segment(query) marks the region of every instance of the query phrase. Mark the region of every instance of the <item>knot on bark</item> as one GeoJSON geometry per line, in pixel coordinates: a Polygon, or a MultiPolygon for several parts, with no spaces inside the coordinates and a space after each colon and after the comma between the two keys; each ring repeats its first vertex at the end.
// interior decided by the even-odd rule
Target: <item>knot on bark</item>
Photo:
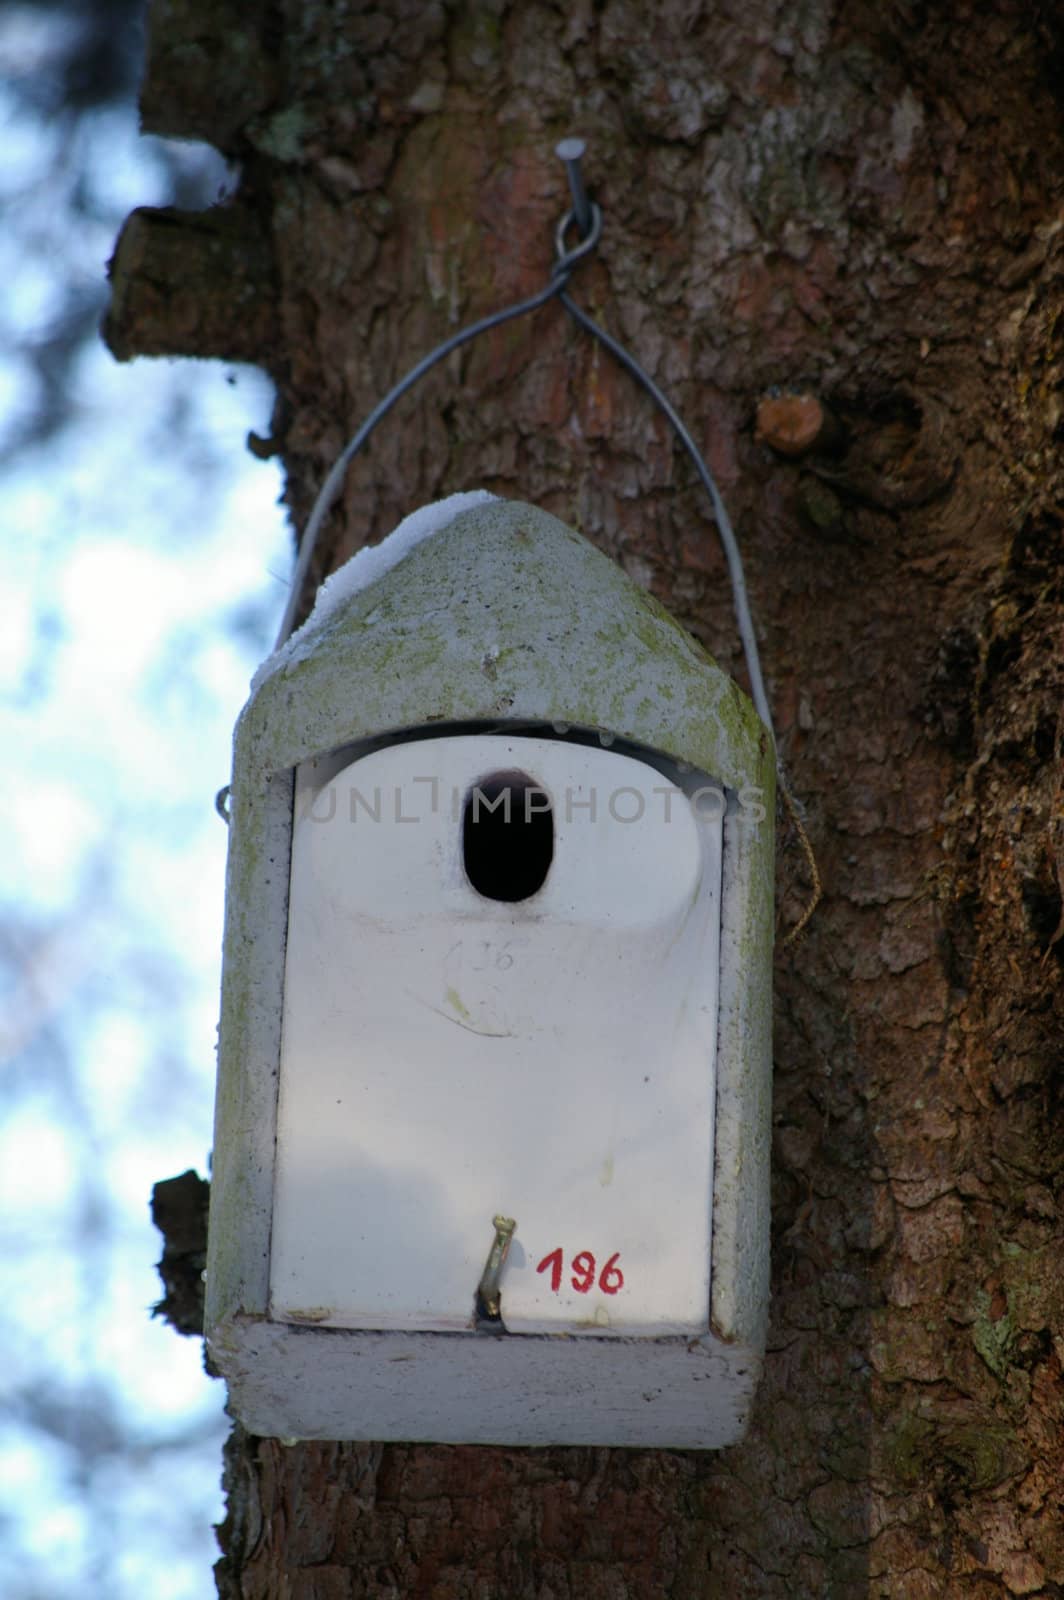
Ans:
{"type": "Polygon", "coordinates": [[[210,1184],[190,1168],[181,1175],[155,1184],[152,1193],[151,1209],[153,1223],[163,1236],[163,1254],[157,1266],[165,1294],[153,1308],[153,1315],[162,1318],[184,1336],[202,1336],[204,1315],[204,1289],[203,1274],[206,1263],[208,1207],[210,1184]]]}

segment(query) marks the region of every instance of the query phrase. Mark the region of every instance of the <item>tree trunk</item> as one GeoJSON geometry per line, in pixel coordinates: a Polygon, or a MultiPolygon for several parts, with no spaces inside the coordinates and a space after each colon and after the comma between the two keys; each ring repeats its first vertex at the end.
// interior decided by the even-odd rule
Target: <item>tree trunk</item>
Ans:
{"type": "MultiPolygon", "coordinates": [[[[220,214],[135,214],[116,253],[109,337],[116,350],[254,359],[279,386],[274,432],[297,528],[340,445],[394,380],[457,325],[543,285],[567,195],[553,143],[568,131],[588,138],[587,181],[605,216],[602,242],[572,292],[650,367],[705,448],[742,537],[784,760],[805,807],[826,897],[802,938],[777,952],[773,1279],[770,1349],[748,1440],[719,1454],[282,1443],[233,1434],[218,1589],[227,1600],[381,1597],[898,1596],[1064,1595],[1060,1157],[1062,594],[1062,140],[1058,91],[1064,30],[1057,8],[1003,0],[803,0],[613,1],[284,5],[252,19],[223,0],[155,0],[143,108],[149,130],[208,139],[244,163],[239,196],[220,214]]],[[[724,559],[688,463],[633,383],[553,306],[478,342],[419,386],[352,469],[314,578],[427,500],[475,486],[538,503],[579,528],[644,583],[742,680],[724,559]]],[[[785,827],[778,864],[781,932],[795,923],[809,888],[801,848],[785,827]]]]}

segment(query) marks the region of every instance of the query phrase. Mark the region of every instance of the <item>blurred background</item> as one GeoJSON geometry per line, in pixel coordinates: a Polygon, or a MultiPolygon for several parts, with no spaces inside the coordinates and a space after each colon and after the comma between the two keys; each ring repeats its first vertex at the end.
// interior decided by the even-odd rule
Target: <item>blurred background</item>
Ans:
{"type": "Polygon", "coordinates": [[[97,333],[107,300],[105,267],[125,215],[138,204],[206,207],[237,181],[211,150],[139,136],[135,101],[143,54],[142,3],[0,3],[0,538],[2,735],[8,752],[0,859],[0,1397],[0,1593],[7,1599],[205,1600],[213,1594],[225,1392],[202,1373],[202,1347],[151,1316],[161,1242],[149,1219],[151,1184],[193,1166],[206,1175],[210,1147],[226,831],[214,810],[214,792],[228,780],[231,728],[280,618],[291,560],[277,467],[246,452],[247,431],[268,432],[272,388],[262,374],[217,363],[112,361],[97,333]]]}

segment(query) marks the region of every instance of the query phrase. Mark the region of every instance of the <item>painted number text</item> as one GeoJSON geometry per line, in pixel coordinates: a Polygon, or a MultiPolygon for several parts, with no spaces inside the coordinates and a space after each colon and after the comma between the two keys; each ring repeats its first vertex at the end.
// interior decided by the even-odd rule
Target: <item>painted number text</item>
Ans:
{"type": "MultiPolygon", "coordinates": [[[[596,1283],[597,1264],[595,1255],[589,1251],[583,1250],[574,1255],[570,1262],[570,1276],[569,1281],[576,1292],[583,1294],[589,1293],[596,1283]]],[[[624,1276],[619,1264],[619,1252],[614,1252],[598,1272],[598,1288],[605,1294],[616,1295],[624,1285],[624,1276]]],[[[556,1293],[561,1292],[565,1261],[563,1247],[558,1247],[543,1258],[536,1268],[538,1274],[550,1272],[550,1289],[556,1293]]]]}

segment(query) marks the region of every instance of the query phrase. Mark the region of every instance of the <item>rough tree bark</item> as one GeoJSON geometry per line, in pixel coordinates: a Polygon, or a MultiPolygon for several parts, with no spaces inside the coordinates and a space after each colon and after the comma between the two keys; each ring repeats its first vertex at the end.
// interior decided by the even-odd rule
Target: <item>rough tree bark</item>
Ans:
{"type": "MultiPolygon", "coordinates": [[[[208,216],[136,213],[116,252],[109,337],[114,350],[255,360],[277,381],[274,436],[252,448],[282,452],[296,527],[341,442],[398,374],[458,323],[540,286],[566,194],[553,142],[572,130],[590,139],[589,181],[606,214],[602,245],[574,291],[664,382],[707,451],[741,530],[785,759],[807,810],[827,897],[803,939],[777,956],[774,1296],[769,1358],[749,1439],[720,1455],[281,1443],[233,1434],[218,1586],[225,1599],[380,1597],[996,1596],[1064,1594],[1060,1171],[1062,518],[1062,141],[1059,92],[1064,30],[1057,7],[1010,0],[745,0],[568,0],[281,2],[252,15],[224,0],[154,0],[143,110],[149,130],[209,140],[243,164],[238,196],[208,216]],[[812,400],[835,418],[820,438],[806,425],[812,400]]],[[[473,485],[536,501],[579,527],[656,593],[742,679],[722,556],[689,468],[633,386],[553,308],[476,345],[409,399],[352,473],[315,576],[428,499],[473,485]]],[[[779,864],[781,927],[794,923],[806,887],[800,850],[784,831],[779,864]]]]}

